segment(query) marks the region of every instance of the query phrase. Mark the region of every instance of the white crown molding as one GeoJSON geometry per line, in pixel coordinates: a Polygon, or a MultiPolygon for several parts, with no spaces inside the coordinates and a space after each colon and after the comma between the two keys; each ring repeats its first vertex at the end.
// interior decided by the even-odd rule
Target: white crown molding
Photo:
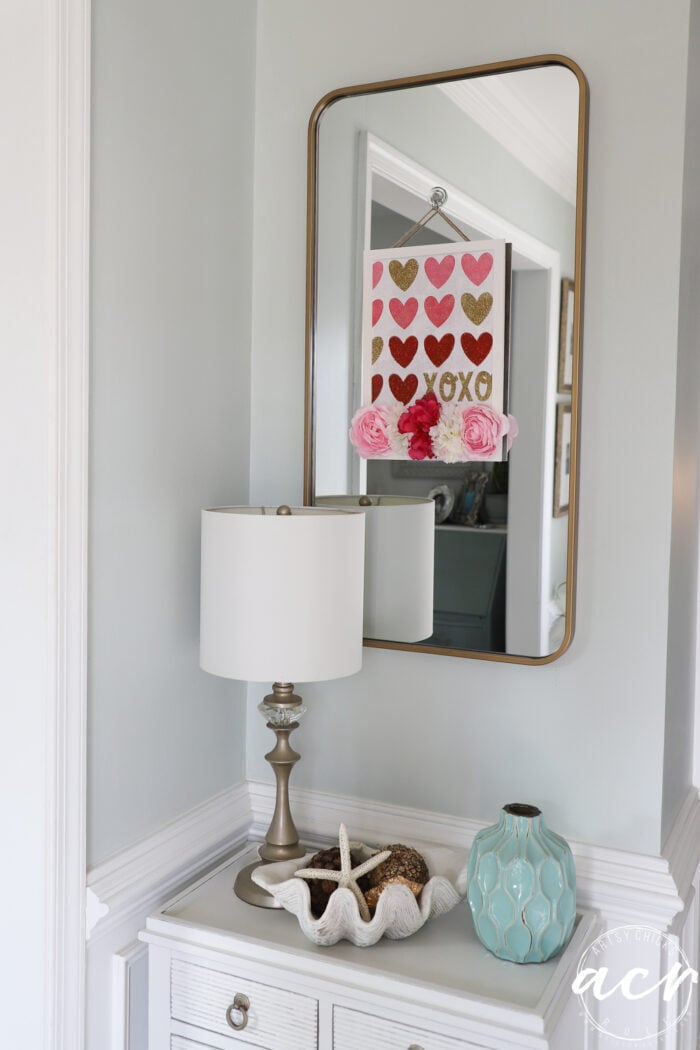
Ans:
{"type": "Polygon", "coordinates": [[[242,781],[190,810],[155,833],[120,851],[90,870],[88,877],[91,929],[91,941],[104,936],[131,914],[142,910],[151,902],[161,901],[178,886],[183,884],[247,839],[252,817],[247,783],[242,781]]]}
{"type": "MultiPolygon", "coordinates": [[[[560,253],[553,248],[479,202],[455,185],[441,178],[440,185],[447,191],[447,203],[442,210],[460,225],[471,226],[479,230],[481,236],[510,241],[514,253],[547,270],[555,271],[558,281],[560,266],[560,253]]],[[[429,202],[431,193],[435,185],[436,175],[372,133],[366,135],[366,162],[368,171],[381,177],[422,202],[429,202]]]]}
{"type": "Polygon", "coordinates": [[[441,90],[465,113],[535,175],[572,205],[576,205],[577,153],[535,108],[529,105],[518,91],[508,85],[501,76],[463,80],[441,85],[441,90]]]}
{"type": "Polygon", "coordinates": [[[50,683],[47,712],[47,741],[46,814],[47,871],[45,988],[47,1046],[59,1050],[81,1050],[84,1039],[85,936],[86,679],[88,391],[89,220],[90,184],[90,69],[91,8],[89,0],[58,0],[46,5],[47,18],[50,150],[49,168],[50,206],[52,353],[50,424],[53,434],[48,494],[50,557],[54,575],[49,595],[50,683]]]}

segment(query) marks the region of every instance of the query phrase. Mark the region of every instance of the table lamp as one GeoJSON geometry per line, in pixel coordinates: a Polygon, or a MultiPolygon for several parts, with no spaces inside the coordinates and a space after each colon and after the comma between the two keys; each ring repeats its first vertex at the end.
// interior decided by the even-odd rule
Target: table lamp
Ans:
{"type": "Polygon", "coordinates": [[[366,520],[365,553],[364,632],[365,638],[414,643],[428,638],[433,632],[435,519],[435,504],[433,499],[391,495],[316,496],[315,506],[362,510],[366,520]]]}
{"type": "Polygon", "coordinates": [[[240,871],[234,889],[239,898],[261,907],[278,907],[273,898],[251,880],[251,872],[260,864],[294,859],[304,854],[291,813],[288,789],[290,771],[301,756],[289,744],[289,736],[306,710],[292,683],[298,681],[321,681],[351,675],[361,668],[365,515],[327,508],[218,507],[202,511],[200,665],[204,670],[223,677],[258,682],[273,682],[272,691],[258,707],[276,736],[276,746],[265,756],[276,776],[275,811],[258,860],[240,871]]]}

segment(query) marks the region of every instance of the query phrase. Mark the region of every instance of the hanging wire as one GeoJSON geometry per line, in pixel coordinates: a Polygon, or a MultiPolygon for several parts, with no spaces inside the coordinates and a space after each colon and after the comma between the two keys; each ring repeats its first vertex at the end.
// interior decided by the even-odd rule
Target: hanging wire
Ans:
{"type": "Polygon", "coordinates": [[[398,248],[407,243],[416,232],[437,216],[449,225],[464,241],[468,242],[470,238],[441,210],[448,198],[446,190],[438,186],[433,188],[430,198],[432,208],[420,219],[399,239],[390,247],[398,248]]]}

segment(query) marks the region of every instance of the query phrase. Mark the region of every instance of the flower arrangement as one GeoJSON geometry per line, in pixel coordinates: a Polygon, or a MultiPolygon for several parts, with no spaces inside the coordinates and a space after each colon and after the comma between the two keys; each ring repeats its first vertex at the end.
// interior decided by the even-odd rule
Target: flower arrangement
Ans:
{"type": "Polygon", "coordinates": [[[508,451],[518,433],[516,417],[500,413],[487,404],[471,403],[465,406],[441,404],[433,392],[429,392],[404,410],[382,405],[359,408],[353,417],[349,433],[351,443],[362,458],[408,458],[414,460],[437,459],[447,463],[488,460],[498,452],[501,442],[505,437],[508,451]]]}

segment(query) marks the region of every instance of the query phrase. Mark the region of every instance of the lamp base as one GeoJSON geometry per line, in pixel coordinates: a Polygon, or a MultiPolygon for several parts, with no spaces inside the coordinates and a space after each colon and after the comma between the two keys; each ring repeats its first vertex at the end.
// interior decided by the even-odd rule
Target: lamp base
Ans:
{"type": "Polygon", "coordinates": [[[247,903],[262,908],[279,909],[283,906],[276,901],[272,895],[252,881],[251,873],[266,862],[258,860],[240,870],[235,880],[234,891],[237,897],[247,903]]]}
{"type": "Polygon", "coordinates": [[[265,697],[259,708],[276,737],[275,748],[264,756],[273,768],[276,782],[275,807],[271,823],[264,842],[259,849],[260,860],[242,869],[235,880],[234,893],[242,900],[255,906],[276,909],[281,907],[270,894],[252,881],[251,874],[260,864],[280,862],[302,857],[306,852],[300,842],[290,809],[288,785],[291,770],[301,756],[290,746],[289,736],[298,725],[298,720],[306,711],[299,696],[294,693],[293,684],[274,682],[272,694],[265,697]]]}

